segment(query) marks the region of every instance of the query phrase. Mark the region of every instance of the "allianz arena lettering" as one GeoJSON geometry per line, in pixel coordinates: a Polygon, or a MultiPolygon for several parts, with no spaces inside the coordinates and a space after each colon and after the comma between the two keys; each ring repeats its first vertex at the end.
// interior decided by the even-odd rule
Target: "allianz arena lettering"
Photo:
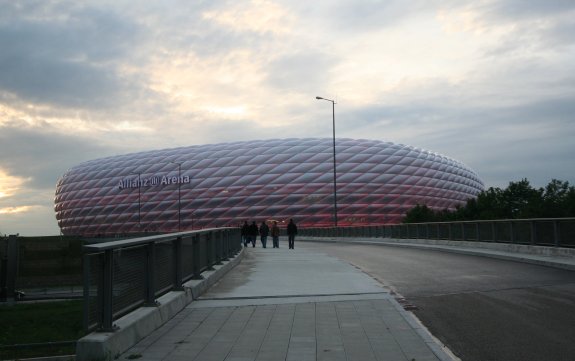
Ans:
{"type": "Polygon", "coordinates": [[[152,176],[154,177],[144,178],[145,179],[140,178],[124,179],[120,180],[118,187],[119,189],[144,187],[161,185],[178,184],[185,184],[190,183],[190,176],[171,177],[163,176],[162,177],[156,176],[152,176]]]}
{"type": "MultiPolygon", "coordinates": [[[[332,138],[322,139],[281,139],[212,144],[142,152],[91,160],[71,168],[58,181],[55,198],[56,218],[63,234],[93,236],[148,232],[169,232],[210,227],[237,226],[244,221],[285,220],[292,218],[302,227],[332,226],[334,222],[333,165],[332,138]]],[[[410,146],[374,140],[336,139],[336,155],[338,226],[351,226],[399,223],[407,211],[417,204],[425,204],[434,209],[452,209],[474,197],[485,188],[475,172],[460,162],[438,154],[410,146]]]]}

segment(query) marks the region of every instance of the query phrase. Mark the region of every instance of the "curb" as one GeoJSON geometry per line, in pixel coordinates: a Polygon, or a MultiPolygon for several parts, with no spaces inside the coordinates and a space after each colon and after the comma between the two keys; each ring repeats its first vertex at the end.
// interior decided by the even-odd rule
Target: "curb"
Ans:
{"type": "Polygon", "coordinates": [[[73,361],[77,358],[76,357],[75,355],[64,355],[60,356],[48,356],[44,357],[24,358],[19,358],[15,360],[19,361],[73,361]]]}
{"type": "Polygon", "coordinates": [[[461,359],[454,355],[447,346],[443,345],[439,340],[432,335],[429,331],[413,313],[405,310],[395,297],[391,297],[390,301],[397,311],[412,328],[422,339],[440,361],[461,361],[461,359]]]}
{"type": "Polygon", "coordinates": [[[214,270],[202,272],[203,280],[192,280],[183,284],[184,291],[171,291],[157,299],[159,307],[141,307],[114,322],[120,328],[114,332],[94,332],[78,340],[76,350],[76,361],[89,361],[93,360],[104,361],[114,360],[142,339],[161,326],[196,299],[240,262],[244,255],[244,248],[236,256],[218,266],[214,266],[214,270]]]}

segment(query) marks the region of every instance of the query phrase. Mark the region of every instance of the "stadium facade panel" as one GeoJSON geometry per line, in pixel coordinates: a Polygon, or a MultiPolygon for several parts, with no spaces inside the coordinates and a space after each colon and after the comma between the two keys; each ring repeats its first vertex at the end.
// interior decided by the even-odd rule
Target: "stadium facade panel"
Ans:
{"type": "MultiPolygon", "coordinates": [[[[150,232],[169,232],[210,227],[235,226],[246,221],[277,220],[281,222],[293,218],[301,226],[330,226],[334,225],[333,139],[309,139],[279,139],[203,145],[142,152],[103,158],[85,162],[68,170],[58,181],[55,198],[56,218],[63,234],[92,236],[150,232]]],[[[452,209],[484,190],[484,185],[475,172],[460,162],[438,154],[410,146],[374,140],[336,139],[336,154],[338,226],[351,226],[399,223],[407,211],[417,204],[425,204],[433,209],[452,209]]]]}

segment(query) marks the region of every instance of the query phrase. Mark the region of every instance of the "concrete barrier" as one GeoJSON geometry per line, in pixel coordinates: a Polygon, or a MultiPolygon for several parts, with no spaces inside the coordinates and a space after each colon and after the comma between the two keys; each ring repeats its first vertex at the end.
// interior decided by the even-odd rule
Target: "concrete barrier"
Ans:
{"type": "Polygon", "coordinates": [[[487,257],[521,262],[534,264],[570,270],[575,270],[575,249],[571,248],[538,246],[517,244],[486,242],[415,239],[371,238],[362,237],[354,238],[326,237],[313,237],[301,236],[299,241],[343,243],[351,243],[401,247],[441,251],[470,255],[487,257]]]}

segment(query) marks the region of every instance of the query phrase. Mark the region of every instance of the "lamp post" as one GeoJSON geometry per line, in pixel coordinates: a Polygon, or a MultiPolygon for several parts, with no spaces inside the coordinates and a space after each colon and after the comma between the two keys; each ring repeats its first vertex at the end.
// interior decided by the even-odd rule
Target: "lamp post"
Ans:
{"type": "Polygon", "coordinates": [[[335,104],[336,104],[334,100],[328,99],[322,97],[316,96],[316,100],[324,100],[328,101],[332,103],[332,110],[333,132],[333,177],[334,191],[333,189],[334,197],[334,224],[336,228],[338,226],[337,205],[337,194],[336,171],[336,158],[335,135],[335,104]]]}
{"type": "Polygon", "coordinates": [[[171,161],[173,162],[169,162],[178,166],[178,232],[181,232],[181,163],[171,161]]]}

